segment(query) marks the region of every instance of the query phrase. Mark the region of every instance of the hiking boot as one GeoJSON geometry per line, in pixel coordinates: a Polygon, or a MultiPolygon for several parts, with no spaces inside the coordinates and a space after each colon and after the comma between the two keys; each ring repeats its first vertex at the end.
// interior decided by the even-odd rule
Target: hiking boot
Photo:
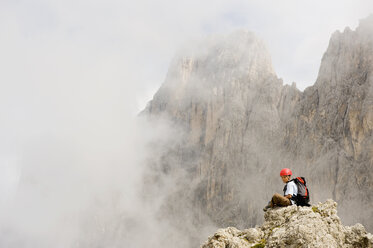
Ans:
{"type": "Polygon", "coordinates": [[[263,210],[265,212],[272,207],[269,205],[268,205],[264,207],[263,210]]]}

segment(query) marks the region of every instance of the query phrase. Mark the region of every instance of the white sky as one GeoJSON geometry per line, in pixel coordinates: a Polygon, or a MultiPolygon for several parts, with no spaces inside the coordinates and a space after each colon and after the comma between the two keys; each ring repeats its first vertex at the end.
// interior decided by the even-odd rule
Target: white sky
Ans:
{"type": "Polygon", "coordinates": [[[343,31],[346,26],[357,27],[358,20],[373,12],[373,1],[369,0],[308,1],[302,0],[263,0],[259,1],[237,0],[225,1],[221,0],[209,1],[188,0],[184,1],[166,0],[153,1],[149,0],[125,1],[113,0],[100,1],[96,0],[35,0],[31,1],[23,0],[12,1],[2,0],[0,4],[0,42],[1,46],[0,71],[1,88],[9,89],[9,83],[28,90],[36,87],[47,93],[58,89],[63,80],[81,83],[88,78],[95,78],[96,85],[102,83],[101,87],[110,93],[124,91],[123,97],[128,97],[126,103],[134,113],[142,109],[163,82],[170,61],[174,53],[184,42],[210,33],[229,32],[238,28],[245,28],[254,32],[265,41],[270,51],[277,74],[287,83],[296,82],[300,89],[313,84],[316,78],[321,58],[327,46],[331,33],[338,29],[343,31]]]}

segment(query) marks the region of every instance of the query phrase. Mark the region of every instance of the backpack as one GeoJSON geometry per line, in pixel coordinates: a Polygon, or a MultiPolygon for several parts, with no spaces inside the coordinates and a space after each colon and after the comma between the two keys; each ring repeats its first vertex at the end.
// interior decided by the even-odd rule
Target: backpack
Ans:
{"type": "MultiPolygon", "coordinates": [[[[306,181],[304,177],[298,177],[289,181],[289,182],[294,181],[294,182],[297,186],[298,190],[298,194],[296,196],[292,196],[292,198],[291,199],[295,201],[296,205],[301,206],[310,206],[309,201],[310,201],[308,187],[307,189],[306,182],[306,181]]],[[[287,183],[284,188],[284,194],[285,194],[287,187],[287,183]]]]}

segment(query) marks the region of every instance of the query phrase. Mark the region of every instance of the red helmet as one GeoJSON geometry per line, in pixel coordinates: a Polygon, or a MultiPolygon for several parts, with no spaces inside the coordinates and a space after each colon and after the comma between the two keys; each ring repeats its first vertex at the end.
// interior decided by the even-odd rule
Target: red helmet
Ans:
{"type": "Polygon", "coordinates": [[[282,169],[280,172],[280,176],[285,176],[292,175],[292,171],[290,169],[286,168],[282,169]]]}

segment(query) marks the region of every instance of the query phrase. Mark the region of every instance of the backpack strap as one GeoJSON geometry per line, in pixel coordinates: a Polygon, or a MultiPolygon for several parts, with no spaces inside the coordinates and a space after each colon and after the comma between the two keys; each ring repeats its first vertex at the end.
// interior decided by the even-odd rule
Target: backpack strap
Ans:
{"type": "Polygon", "coordinates": [[[288,181],[285,185],[283,189],[283,193],[285,197],[285,191],[286,193],[288,183],[292,182],[290,181],[295,181],[295,179],[292,179],[288,181]]]}
{"type": "Polygon", "coordinates": [[[305,185],[306,185],[306,181],[305,181],[304,177],[297,177],[296,179],[301,183],[305,185]]]}

